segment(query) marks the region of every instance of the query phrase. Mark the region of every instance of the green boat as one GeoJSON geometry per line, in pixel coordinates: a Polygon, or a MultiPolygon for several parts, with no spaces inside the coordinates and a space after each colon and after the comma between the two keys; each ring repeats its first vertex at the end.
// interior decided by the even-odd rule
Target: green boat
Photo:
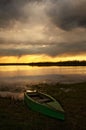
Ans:
{"type": "Polygon", "coordinates": [[[64,120],[64,110],[63,109],[57,100],[50,96],[46,94],[39,92],[32,92],[26,91],[24,94],[24,101],[27,105],[27,106],[33,110],[37,111],[48,116],[58,119],[64,120]]]}

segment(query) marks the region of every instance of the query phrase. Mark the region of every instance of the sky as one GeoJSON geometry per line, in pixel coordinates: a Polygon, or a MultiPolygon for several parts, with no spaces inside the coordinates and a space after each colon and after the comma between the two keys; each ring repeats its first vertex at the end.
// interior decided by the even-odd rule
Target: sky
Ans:
{"type": "Polygon", "coordinates": [[[50,61],[54,61],[77,60],[85,60],[86,58],[86,0],[0,0],[0,63],[5,62],[35,62],[50,61]]]}

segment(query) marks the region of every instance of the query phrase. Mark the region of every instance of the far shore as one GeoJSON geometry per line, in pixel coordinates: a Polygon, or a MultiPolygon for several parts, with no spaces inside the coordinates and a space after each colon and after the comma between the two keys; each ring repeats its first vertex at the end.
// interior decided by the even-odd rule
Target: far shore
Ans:
{"type": "Polygon", "coordinates": [[[39,62],[25,63],[0,63],[0,66],[10,66],[17,65],[15,66],[19,65],[17,66],[22,65],[35,66],[40,66],[38,67],[43,66],[86,66],[86,61],[65,61],[63,62],[39,62]]]}

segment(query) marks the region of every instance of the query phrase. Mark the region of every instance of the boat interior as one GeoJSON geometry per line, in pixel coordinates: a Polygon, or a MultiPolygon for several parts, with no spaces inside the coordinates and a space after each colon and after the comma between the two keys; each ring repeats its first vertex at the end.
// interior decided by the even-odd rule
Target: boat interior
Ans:
{"type": "Polygon", "coordinates": [[[34,93],[30,92],[32,93],[27,93],[29,97],[30,97],[37,102],[41,103],[45,103],[53,101],[52,99],[47,96],[37,92],[34,93]]]}

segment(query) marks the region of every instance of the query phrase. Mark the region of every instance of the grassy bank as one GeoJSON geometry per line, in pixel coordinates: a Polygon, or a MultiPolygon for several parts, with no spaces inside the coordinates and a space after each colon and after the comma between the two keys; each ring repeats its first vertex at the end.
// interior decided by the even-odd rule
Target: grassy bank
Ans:
{"type": "Polygon", "coordinates": [[[32,88],[33,89],[39,90],[43,92],[47,93],[51,95],[61,102],[62,105],[66,113],[65,114],[65,121],[55,120],[57,119],[50,118],[39,113],[33,111],[27,108],[23,101],[15,100],[11,98],[0,98],[0,130],[55,130],[85,130],[86,128],[86,83],[72,84],[58,84],[58,83],[54,85],[49,84],[45,84],[33,85],[32,88]]]}

